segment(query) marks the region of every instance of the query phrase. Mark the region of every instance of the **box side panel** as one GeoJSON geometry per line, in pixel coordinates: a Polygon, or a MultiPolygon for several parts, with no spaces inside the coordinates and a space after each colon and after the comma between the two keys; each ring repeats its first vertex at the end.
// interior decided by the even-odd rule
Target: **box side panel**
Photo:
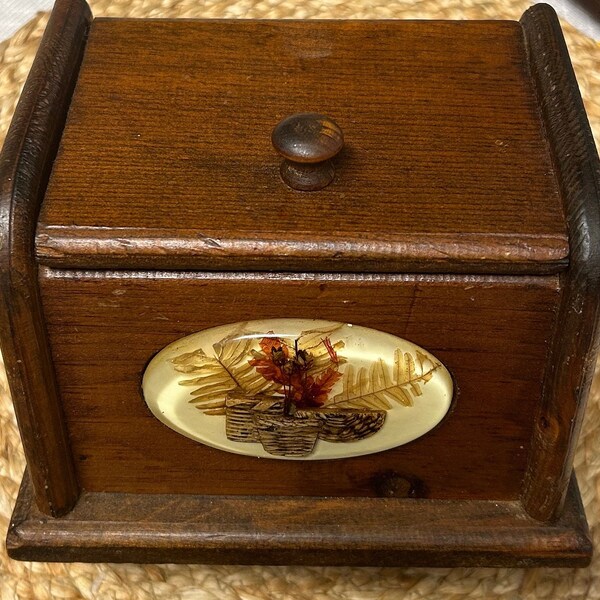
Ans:
{"type": "Polygon", "coordinates": [[[51,16],[13,118],[0,158],[0,340],[16,414],[38,505],[42,511],[56,516],[70,509],[79,494],[56,388],[39,295],[34,247],[34,234],[40,207],[63,127],[84,48],[91,14],[84,0],[58,0],[51,16]]]}
{"type": "Polygon", "coordinates": [[[600,314],[600,163],[577,83],[557,17],[551,6],[540,4],[529,9],[521,20],[528,49],[532,75],[536,86],[554,156],[568,227],[570,250],[569,268],[562,276],[564,292],[560,309],[559,323],[553,343],[544,385],[543,402],[537,415],[531,457],[528,467],[523,502],[531,515],[542,520],[557,518],[562,509],[573,464],[573,458],[598,352],[598,322],[600,314]]]}
{"type": "Polygon", "coordinates": [[[374,482],[381,473],[392,471],[420,481],[423,495],[432,498],[518,499],[528,458],[534,416],[541,399],[541,384],[560,294],[557,277],[396,276],[288,274],[228,274],[56,271],[43,269],[40,282],[60,391],[78,472],[83,488],[90,491],[160,493],[375,496],[374,482]],[[382,453],[337,461],[283,461],[259,459],[223,452],[187,439],[159,422],[146,407],[139,386],[147,362],[166,345],[198,330],[238,321],[283,317],[318,318],[364,325],[408,339],[429,350],[449,368],[457,389],[453,411],[437,428],[414,442],[382,453]]]}

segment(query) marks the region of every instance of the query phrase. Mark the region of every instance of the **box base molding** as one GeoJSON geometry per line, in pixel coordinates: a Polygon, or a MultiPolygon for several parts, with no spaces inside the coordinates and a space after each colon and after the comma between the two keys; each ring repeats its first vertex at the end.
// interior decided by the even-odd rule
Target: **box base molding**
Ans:
{"type": "Polygon", "coordinates": [[[25,472],[7,538],[8,555],[13,559],[30,561],[243,564],[357,565],[446,567],[461,566],[520,567],[544,566],[583,567],[590,563],[592,551],[590,536],[575,477],[571,481],[563,515],[554,523],[542,523],[528,516],[518,501],[451,501],[374,498],[337,498],[162,495],[84,492],[73,510],[62,518],[53,518],[39,512],[35,505],[29,474],[25,472]]]}

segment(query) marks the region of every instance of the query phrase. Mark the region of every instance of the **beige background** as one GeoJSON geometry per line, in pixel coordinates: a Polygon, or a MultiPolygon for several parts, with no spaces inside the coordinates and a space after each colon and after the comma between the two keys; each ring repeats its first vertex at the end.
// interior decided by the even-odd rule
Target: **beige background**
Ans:
{"type": "MultiPolygon", "coordinates": [[[[7,560],[4,547],[0,547],[0,600],[74,598],[96,599],[243,600],[281,599],[412,600],[423,598],[449,600],[472,598],[497,599],[600,599],[600,436],[596,433],[600,424],[600,376],[597,375],[576,459],[579,482],[598,553],[589,569],[442,569],[200,566],[196,565],[139,565],[19,563],[7,560]]],[[[100,0],[91,3],[95,16],[164,17],[305,18],[434,18],[468,19],[489,18],[517,19],[530,3],[524,0],[488,2],[480,0],[429,0],[421,2],[373,0],[242,0],[237,2],[206,0],[100,0]]],[[[0,45],[0,140],[4,136],[47,19],[42,13],[0,45]]],[[[24,462],[4,374],[0,370],[0,532],[2,543],[24,466],[24,462]]],[[[568,44],[597,142],[600,135],[600,45],[564,23],[568,44]]]]}
{"type": "MultiPolygon", "coordinates": [[[[0,0],[0,41],[5,40],[13,34],[39,11],[50,10],[53,4],[53,0],[0,0]]],[[[582,8],[577,0],[547,0],[557,11],[563,17],[570,23],[578,28],[587,35],[600,41],[600,22],[590,19],[588,13],[582,8]]]]}

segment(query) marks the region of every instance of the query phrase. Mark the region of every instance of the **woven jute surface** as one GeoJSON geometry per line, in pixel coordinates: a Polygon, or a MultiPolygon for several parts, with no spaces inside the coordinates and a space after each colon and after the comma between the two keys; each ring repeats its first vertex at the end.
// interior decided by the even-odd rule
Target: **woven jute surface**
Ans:
{"type": "MultiPolygon", "coordinates": [[[[598,553],[591,567],[586,569],[413,569],[391,568],[263,567],[177,565],[47,564],[8,561],[4,547],[0,548],[0,600],[76,598],[95,599],[200,599],[229,600],[296,599],[393,600],[482,598],[487,599],[600,599],[600,437],[596,433],[600,425],[600,377],[597,373],[576,458],[576,465],[580,486],[598,553]]],[[[430,0],[421,2],[374,0],[247,0],[237,1],[191,0],[100,0],[91,3],[95,16],[130,17],[334,18],[518,19],[529,3],[522,0],[484,1],[476,0],[430,0]]],[[[0,47],[0,140],[4,136],[47,20],[47,14],[40,14],[0,47]]],[[[24,467],[24,461],[4,372],[0,368],[0,533],[3,540],[24,467]]],[[[600,46],[563,22],[568,44],[597,142],[600,137],[600,46]]]]}

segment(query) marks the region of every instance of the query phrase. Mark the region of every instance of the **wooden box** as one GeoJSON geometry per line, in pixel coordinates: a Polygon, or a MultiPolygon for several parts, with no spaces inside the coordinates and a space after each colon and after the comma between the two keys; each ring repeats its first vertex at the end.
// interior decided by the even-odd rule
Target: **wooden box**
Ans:
{"type": "MultiPolygon", "coordinates": [[[[547,5],[534,6],[518,22],[93,20],[83,0],[58,0],[5,142],[1,160],[1,342],[28,465],[6,543],[12,558],[31,560],[417,565],[587,565],[591,544],[571,465],[595,358],[600,258],[599,163],[557,18],[547,5]],[[267,455],[200,442],[163,420],[176,401],[153,405],[147,394],[151,370],[165,347],[229,324],[260,321],[264,337],[247,362],[273,384],[263,360],[295,371],[311,358],[301,349],[264,342],[285,320],[325,321],[374,335],[365,350],[354,338],[357,361],[376,355],[393,339],[405,339],[419,361],[434,356],[448,390],[444,414],[412,441],[402,434],[434,410],[386,413],[387,447],[317,443],[339,454],[274,456],[261,436],[267,455]]],[[[321,356],[345,382],[340,397],[361,386],[366,367],[351,372],[323,332],[321,356]]],[[[328,419],[324,378],[313,378],[321,391],[295,405],[293,419],[328,419]]],[[[239,416],[249,402],[230,390],[215,401],[209,434],[223,436],[224,404],[239,416]]],[[[270,435],[269,443],[300,434],[233,422],[232,436],[270,435]]],[[[206,354],[198,349],[168,359],[183,373],[197,373],[189,361],[206,354]]],[[[375,412],[389,399],[369,382],[375,412]]],[[[372,376],[383,378],[388,365],[374,357],[372,376]]],[[[415,361],[402,352],[398,355],[413,373],[415,361]]],[[[256,437],[235,444],[257,447],[256,437]]]]}

